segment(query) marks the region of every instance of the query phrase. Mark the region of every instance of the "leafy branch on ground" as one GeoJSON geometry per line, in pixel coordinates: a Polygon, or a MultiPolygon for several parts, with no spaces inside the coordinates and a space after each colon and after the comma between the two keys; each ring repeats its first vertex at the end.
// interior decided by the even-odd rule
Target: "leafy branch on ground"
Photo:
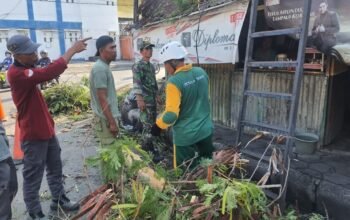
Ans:
{"type": "Polygon", "coordinates": [[[101,169],[102,175],[106,182],[117,182],[122,174],[123,170],[125,170],[125,174],[129,177],[131,177],[141,169],[145,167],[149,164],[151,160],[150,155],[145,152],[141,148],[134,139],[125,136],[120,138],[112,144],[107,147],[100,147],[97,151],[97,155],[88,159],[87,162],[90,165],[101,165],[101,169]],[[128,169],[125,168],[128,167],[128,169]]]}
{"type": "Polygon", "coordinates": [[[178,169],[171,169],[158,165],[153,164],[149,155],[140,148],[136,141],[128,137],[120,138],[111,147],[99,149],[97,156],[90,160],[90,164],[101,165],[102,173],[110,187],[107,191],[102,191],[100,199],[102,194],[113,190],[114,194],[111,207],[106,211],[108,219],[147,219],[166,220],[174,219],[178,220],[197,219],[226,219],[241,220],[245,219],[256,220],[265,220],[269,219],[282,220],[304,219],[309,220],[320,220],[325,218],[317,214],[301,215],[292,210],[284,215],[272,212],[268,206],[269,201],[262,190],[266,185],[259,185],[253,182],[246,177],[244,168],[249,161],[241,158],[241,154],[233,148],[221,150],[215,153],[213,159],[203,159],[198,167],[189,170],[190,162],[180,165],[182,172],[178,169]],[[139,175],[146,172],[145,179],[139,175]]]}
{"type": "Polygon", "coordinates": [[[89,88],[86,86],[87,82],[84,77],[80,83],[67,83],[57,84],[47,89],[43,93],[44,97],[48,105],[50,112],[54,115],[64,114],[65,115],[79,115],[86,112],[90,109],[90,97],[89,88]]]}

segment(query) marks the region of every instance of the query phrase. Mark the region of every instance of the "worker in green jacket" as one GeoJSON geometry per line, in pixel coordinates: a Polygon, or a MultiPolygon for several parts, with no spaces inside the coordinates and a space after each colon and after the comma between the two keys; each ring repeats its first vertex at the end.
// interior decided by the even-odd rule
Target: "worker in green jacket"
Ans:
{"type": "Polygon", "coordinates": [[[166,88],[166,107],[164,111],[152,127],[152,135],[159,136],[161,129],[166,129],[173,125],[174,157],[174,168],[185,163],[191,163],[191,167],[195,167],[199,162],[201,158],[212,158],[212,154],[214,150],[212,139],[213,129],[213,125],[210,114],[209,89],[209,81],[207,73],[201,67],[192,67],[191,64],[185,65],[185,58],[189,52],[178,42],[173,41],[167,44],[161,49],[160,54],[161,61],[164,62],[165,69],[171,76],[168,80],[166,88]]]}

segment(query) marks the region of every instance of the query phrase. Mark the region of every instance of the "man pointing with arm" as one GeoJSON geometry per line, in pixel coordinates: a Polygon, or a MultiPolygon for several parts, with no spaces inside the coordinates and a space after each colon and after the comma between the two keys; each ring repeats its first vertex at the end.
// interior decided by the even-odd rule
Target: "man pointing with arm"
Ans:
{"type": "Polygon", "coordinates": [[[40,203],[39,192],[45,168],[47,172],[47,180],[52,197],[52,202],[49,208],[53,211],[57,211],[59,207],[65,211],[74,211],[79,209],[79,204],[70,202],[65,193],[63,185],[63,180],[61,154],[61,149],[55,133],[54,122],[50,114],[46,103],[37,85],[44,82],[54,79],[64,72],[69,62],[74,54],[84,51],[87,45],[85,39],[78,41],[61,57],[49,65],[45,68],[36,68],[34,67],[38,60],[37,50],[40,45],[33,42],[28,37],[21,35],[15,35],[8,40],[7,45],[8,50],[14,54],[14,63],[10,68],[8,72],[8,79],[11,85],[11,91],[13,99],[17,109],[19,126],[21,131],[20,136],[21,146],[24,153],[23,184],[23,194],[25,203],[29,214],[28,219],[45,219],[40,203]]]}

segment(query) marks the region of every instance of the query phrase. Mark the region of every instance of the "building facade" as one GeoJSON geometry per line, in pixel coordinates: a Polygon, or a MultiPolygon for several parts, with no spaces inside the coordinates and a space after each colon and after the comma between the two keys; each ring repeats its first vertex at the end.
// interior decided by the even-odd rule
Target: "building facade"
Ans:
{"type": "Polygon", "coordinates": [[[118,16],[116,0],[16,0],[10,1],[4,0],[0,0],[1,5],[0,10],[0,59],[6,50],[6,43],[9,38],[16,34],[23,34],[29,36],[33,41],[42,44],[38,50],[47,50],[51,58],[54,59],[65,52],[76,40],[86,37],[94,38],[88,42],[88,47],[86,51],[75,56],[74,59],[82,59],[86,60],[94,56],[96,51],[95,46],[95,42],[98,37],[102,35],[109,35],[118,40],[119,32],[118,16]]]}

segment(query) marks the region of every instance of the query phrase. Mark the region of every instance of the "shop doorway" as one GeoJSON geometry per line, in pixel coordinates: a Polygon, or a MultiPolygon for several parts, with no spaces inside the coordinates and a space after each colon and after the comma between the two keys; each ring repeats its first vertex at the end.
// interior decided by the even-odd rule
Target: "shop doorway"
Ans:
{"type": "Polygon", "coordinates": [[[332,151],[345,151],[350,152],[350,71],[334,76],[331,76],[329,82],[329,91],[327,109],[326,127],[325,134],[325,139],[324,141],[326,149],[332,151]]]}

